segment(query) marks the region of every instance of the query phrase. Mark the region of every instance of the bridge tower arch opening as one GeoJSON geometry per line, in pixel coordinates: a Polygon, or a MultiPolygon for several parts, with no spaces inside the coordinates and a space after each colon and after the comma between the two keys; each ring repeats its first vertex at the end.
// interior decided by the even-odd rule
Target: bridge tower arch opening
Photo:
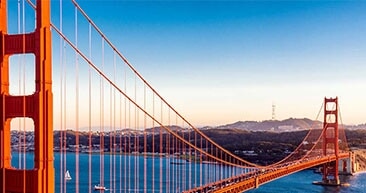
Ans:
{"type": "Polygon", "coordinates": [[[0,0],[0,82],[1,98],[0,107],[1,111],[0,116],[0,174],[1,192],[22,193],[20,192],[35,193],[54,193],[53,135],[53,109],[51,47],[50,10],[50,1],[36,0],[36,27],[35,31],[30,33],[9,35],[7,31],[7,0],[0,0]],[[32,119],[34,124],[34,169],[24,170],[11,168],[11,147],[10,124],[11,120],[18,117],[27,117],[32,119]],[[35,55],[35,91],[32,95],[18,96],[13,96],[9,94],[9,56],[16,54],[26,54],[31,53],[35,55]]]}

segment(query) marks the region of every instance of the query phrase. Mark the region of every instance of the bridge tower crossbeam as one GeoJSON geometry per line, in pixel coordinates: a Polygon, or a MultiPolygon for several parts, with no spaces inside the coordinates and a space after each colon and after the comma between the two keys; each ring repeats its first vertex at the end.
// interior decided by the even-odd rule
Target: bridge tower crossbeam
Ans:
{"type": "Polygon", "coordinates": [[[38,0],[36,2],[37,7],[36,14],[36,28],[34,32],[23,34],[8,34],[7,27],[7,0],[0,0],[0,88],[1,92],[0,99],[0,122],[0,180],[1,186],[0,192],[5,193],[19,193],[23,192],[32,193],[54,193],[53,135],[53,109],[51,47],[50,10],[50,1],[38,0]],[[34,169],[16,169],[11,166],[11,148],[10,123],[12,119],[19,117],[27,117],[32,119],[34,124],[34,169]],[[16,54],[25,54],[32,53],[35,57],[35,91],[32,95],[14,96],[9,93],[9,56],[16,54]]]}

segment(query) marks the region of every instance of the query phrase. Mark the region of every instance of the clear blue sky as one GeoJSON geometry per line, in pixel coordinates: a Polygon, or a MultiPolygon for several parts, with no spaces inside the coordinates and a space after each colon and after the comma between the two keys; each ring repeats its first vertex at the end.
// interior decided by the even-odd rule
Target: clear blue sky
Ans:
{"type": "MultiPolygon", "coordinates": [[[[276,104],[276,119],[285,119],[290,117],[301,118],[306,117],[314,119],[317,114],[325,96],[339,97],[343,122],[349,124],[366,123],[366,1],[203,1],[84,1],[79,1],[81,6],[94,21],[145,78],[180,112],[195,125],[220,125],[242,120],[271,120],[272,103],[276,104]]],[[[52,21],[58,25],[58,2],[53,1],[53,12],[52,21]]],[[[66,4],[63,21],[73,20],[74,13],[72,8],[68,13],[66,4]]]]}

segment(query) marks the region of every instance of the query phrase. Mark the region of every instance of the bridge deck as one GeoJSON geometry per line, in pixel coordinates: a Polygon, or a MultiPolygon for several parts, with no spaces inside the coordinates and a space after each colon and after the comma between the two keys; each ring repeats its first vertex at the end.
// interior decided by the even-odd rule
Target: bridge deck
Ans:
{"type": "MultiPolygon", "coordinates": [[[[336,156],[328,156],[324,157],[311,159],[306,159],[302,161],[290,163],[283,164],[272,168],[263,169],[256,172],[248,173],[223,180],[200,187],[195,188],[185,192],[185,193],[202,192],[228,193],[237,192],[241,192],[252,189],[257,188],[261,185],[291,174],[299,171],[303,170],[336,160],[336,156]]],[[[343,153],[339,155],[339,159],[349,158],[350,154],[348,153],[343,153]]]]}

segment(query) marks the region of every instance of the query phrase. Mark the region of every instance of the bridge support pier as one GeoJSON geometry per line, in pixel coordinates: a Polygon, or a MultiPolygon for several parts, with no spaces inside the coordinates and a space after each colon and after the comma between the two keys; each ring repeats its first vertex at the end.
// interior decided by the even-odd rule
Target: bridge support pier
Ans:
{"type": "Polygon", "coordinates": [[[354,166],[352,165],[354,165],[353,161],[354,163],[352,156],[352,152],[350,152],[350,157],[348,159],[344,159],[340,160],[339,167],[338,165],[339,170],[339,174],[342,175],[351,175],[355,172],[353,170],[354,166]]]}

